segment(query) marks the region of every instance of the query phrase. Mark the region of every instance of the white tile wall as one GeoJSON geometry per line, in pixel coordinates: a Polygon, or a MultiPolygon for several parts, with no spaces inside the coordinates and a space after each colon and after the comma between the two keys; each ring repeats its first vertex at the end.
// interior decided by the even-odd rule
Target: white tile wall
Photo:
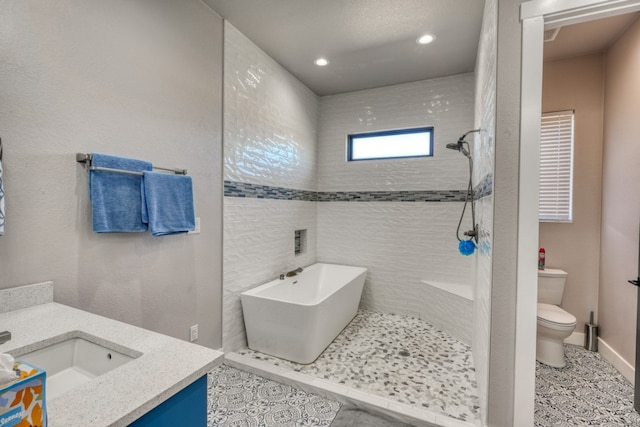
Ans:
{"type": "Polygon", "coordinates": [[[318,153],[318,188],[322,191],[409,190],[440,190],[465,189],[468,177],[466,159],[457,152],[444,148],[447,143],[455,142],[465,132],[473,127],[474,77],[471,73],[324,97],[320,98],[320,111],[318,153]],[[346,138],[348,134],[420,126],[434,126],[434,156],[430,158],[351,162],[346,162],[346,138]]]}
{"type": "Polygon", "coordinates": [[[224,97],[225,179],[235,181],[307,190],[316,190],[316,136],[318,109],[318,99],[315,94],[284,69],[229,23],[225,20],[224,97]]]}
{"type": "Polygon", "coordinates": [[[231,350],[246,347],[243,321],[239,298],[240,293],[259,284],[275,279],[282,273],[298,267],[313,264],[316,259],[316,202],[225,197],[224,236],[224,349],[231,350]],[[307,229],[307,251],[299,256],[294,256],[294,233],[295,229],[307,229]]]}
{"type": "MultiPolygon", "coordinates": [[[[318,100],[315,95],[230,24],[225,21],[225,79],[224,83],[225,179],[235,181],[307,190],[316,190],[316,139],[318,100]]],[[[224,270],[223,345],[225,350],[230,351],[247,346],[239,296],[242,291],[275,278],[281,273],[294,268],[314,263],[316,258],[316,208],[314,202],[224,197],[224,270]],[[295,229],[307,229],[307,252],[299,256],[294,256],[294,233],[295,229]]]]}
{"type": "Polygon", "coordinates": [[[473,301],[443,290],[439,288],[423,284],[420,294],[421,310],[420,317],[424,320],[436,327],[447,332],[470,347],[472,345],[473,323],[473,301]]]}
{"type": "MultiPolygon", "coordinates": [[[[464,190],[468,179],[467,160],[457,152],[445,149],[446,144],[454,141],[473,126],[474,75],[466,74],[321,98],[315,96],[232,26],[225,23],[225,180],[301,189],[326,191],[403,190],[464,190]],[[345,163],[346,133],[411,127],[435,126],[434,158],[345,163]]],[[[363,306],[376,310],[415,316],[443,326],[449,325],[452,332],[466,341],[470,338],[469,322],[450,322],[446,303],[448,297],[424,284],[420,280],[469,284],[475,257],[463,257],[458,253],[455,232],[462,203],[338,202],[306,202],[224,197],[224,349],[230,352],[246,345],[239,294],[246,289],[276,278],[283,271],[315,262],[317,258],[321,261],[364,266],[370,269],[362,301],[363,306]],[[299,227],[308,229],[307,254],[293,257],[293,231],[299,227]]],[[[469,219],[463,229],[471,228],[469,219]]]]}
{"type": "MultiPolygon", "coordinates": [[[[496,112],[496,97],[497,13],[497,0],[486,0],[476,70],[476,91],[475,114],[476,126],[482,129],[482,133],[476,134],[474,148],[475,168],[474,182],[480,182],[484,177],[493,176],[495,165],[494,143],[496,112]]],[[[474,326],[472,348],[480,403],[482,424],[487,425],[489,366],[490,356],[491,295],[492,289],[493,195],[480,199],[477,205],[477,211],[480,234],[480,240],[475,273],[474,326]]]]}
{"type": "MultiPolygon", "coordinates": [[[[473,125],[474,78],[472,73],[320,98],[318,158],[318,187],[320,191],[411,190],[465,190],[468,178],[468,162],[460,153],[444,148],[447,143],[454,142],[473,125]],[[434,126],[434,158],[406,159],[347,163],[345,159],[347,134],[419,126],[434,126]]],[[[375,310],[417,316],[438,325],[451,325],[450,332],[460,332],[465,328],[448,321],[449,314],[432,308],[435,300],[444,295],[431,292],[420,281],[426,279],[443,282],[470,283],[473,259],[458,254],[455,231],[463,203],[333,202],[318,204],[318,259],[323,261],[366,266],[369,270],[362,301],[362,306],[375,310]]],[[[456,334],[469,338],[470,331],[456,334]]],[[[470,229],[470,219],[464,229],[470,229]]]]}
{"type": "Polygon", "coordinates": [[[374,310],[408,315],[444,324],[448,313],[441,313],[442,319],[438,319],[430,302],[434,301],[434,295],[421,280],[430,280],[440,282],[469,283],[473,257],[463,257],[457,252],[458,243],[455,233],[462,203],[358,202],[318,202],[318,261],[361,266],[369,269],[361,302],[362,306],[374,310]]]}

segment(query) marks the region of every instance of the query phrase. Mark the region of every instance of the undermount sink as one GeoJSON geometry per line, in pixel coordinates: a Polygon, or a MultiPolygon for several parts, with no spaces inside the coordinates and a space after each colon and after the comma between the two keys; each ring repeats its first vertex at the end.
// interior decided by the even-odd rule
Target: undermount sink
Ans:
{"type": "Polygon", "coordinates": [[[15,357],[46,371],[46,398],[51,399],[76,387],[96,377],[112,370],[132,360],[139,355],[133,357],[95,343],[82,338],[76,337],[15,357]]]}

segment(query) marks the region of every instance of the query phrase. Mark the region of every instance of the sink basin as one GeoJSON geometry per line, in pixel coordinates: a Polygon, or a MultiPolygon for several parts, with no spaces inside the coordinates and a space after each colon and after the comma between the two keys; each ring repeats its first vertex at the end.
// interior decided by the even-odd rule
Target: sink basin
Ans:
{"type": "Polygon", "coordinates": [[[76,387],[94,378],[120,366],[135,358],[81,338],[72,338],[17,357],[18,359],[38,367],[46,371],[46,390],[47,398],[51,399],[76,387]]]}

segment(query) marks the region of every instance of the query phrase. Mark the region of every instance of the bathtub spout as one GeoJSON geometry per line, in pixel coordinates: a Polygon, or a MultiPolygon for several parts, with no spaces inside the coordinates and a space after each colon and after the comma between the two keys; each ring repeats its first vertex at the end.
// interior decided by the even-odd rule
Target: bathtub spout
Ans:
{"type": "Polygon", "coordinates": [[[290,271],[285,274],[286,277],[292,277],[303,271],[303,269],[301,268],[297,268],[297,269],[290,271]]]}

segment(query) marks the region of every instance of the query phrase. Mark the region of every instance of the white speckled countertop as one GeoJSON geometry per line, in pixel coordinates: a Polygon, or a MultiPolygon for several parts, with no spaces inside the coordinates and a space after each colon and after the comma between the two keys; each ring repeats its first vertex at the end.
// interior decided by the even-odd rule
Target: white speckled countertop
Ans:
{"type": "Polygon", "coordinates": [[[128,355],[139,357],[53,399],[47,399],[48,427],[88,427],[126,426],[223,362],[224,353],[56,303],[51,302],[0,314],[0,330],[9,330],[12,334],[12,340],[0,346],[0,353],[10,353],[18,356],[76,336],[80,336],[128,355]]]}

